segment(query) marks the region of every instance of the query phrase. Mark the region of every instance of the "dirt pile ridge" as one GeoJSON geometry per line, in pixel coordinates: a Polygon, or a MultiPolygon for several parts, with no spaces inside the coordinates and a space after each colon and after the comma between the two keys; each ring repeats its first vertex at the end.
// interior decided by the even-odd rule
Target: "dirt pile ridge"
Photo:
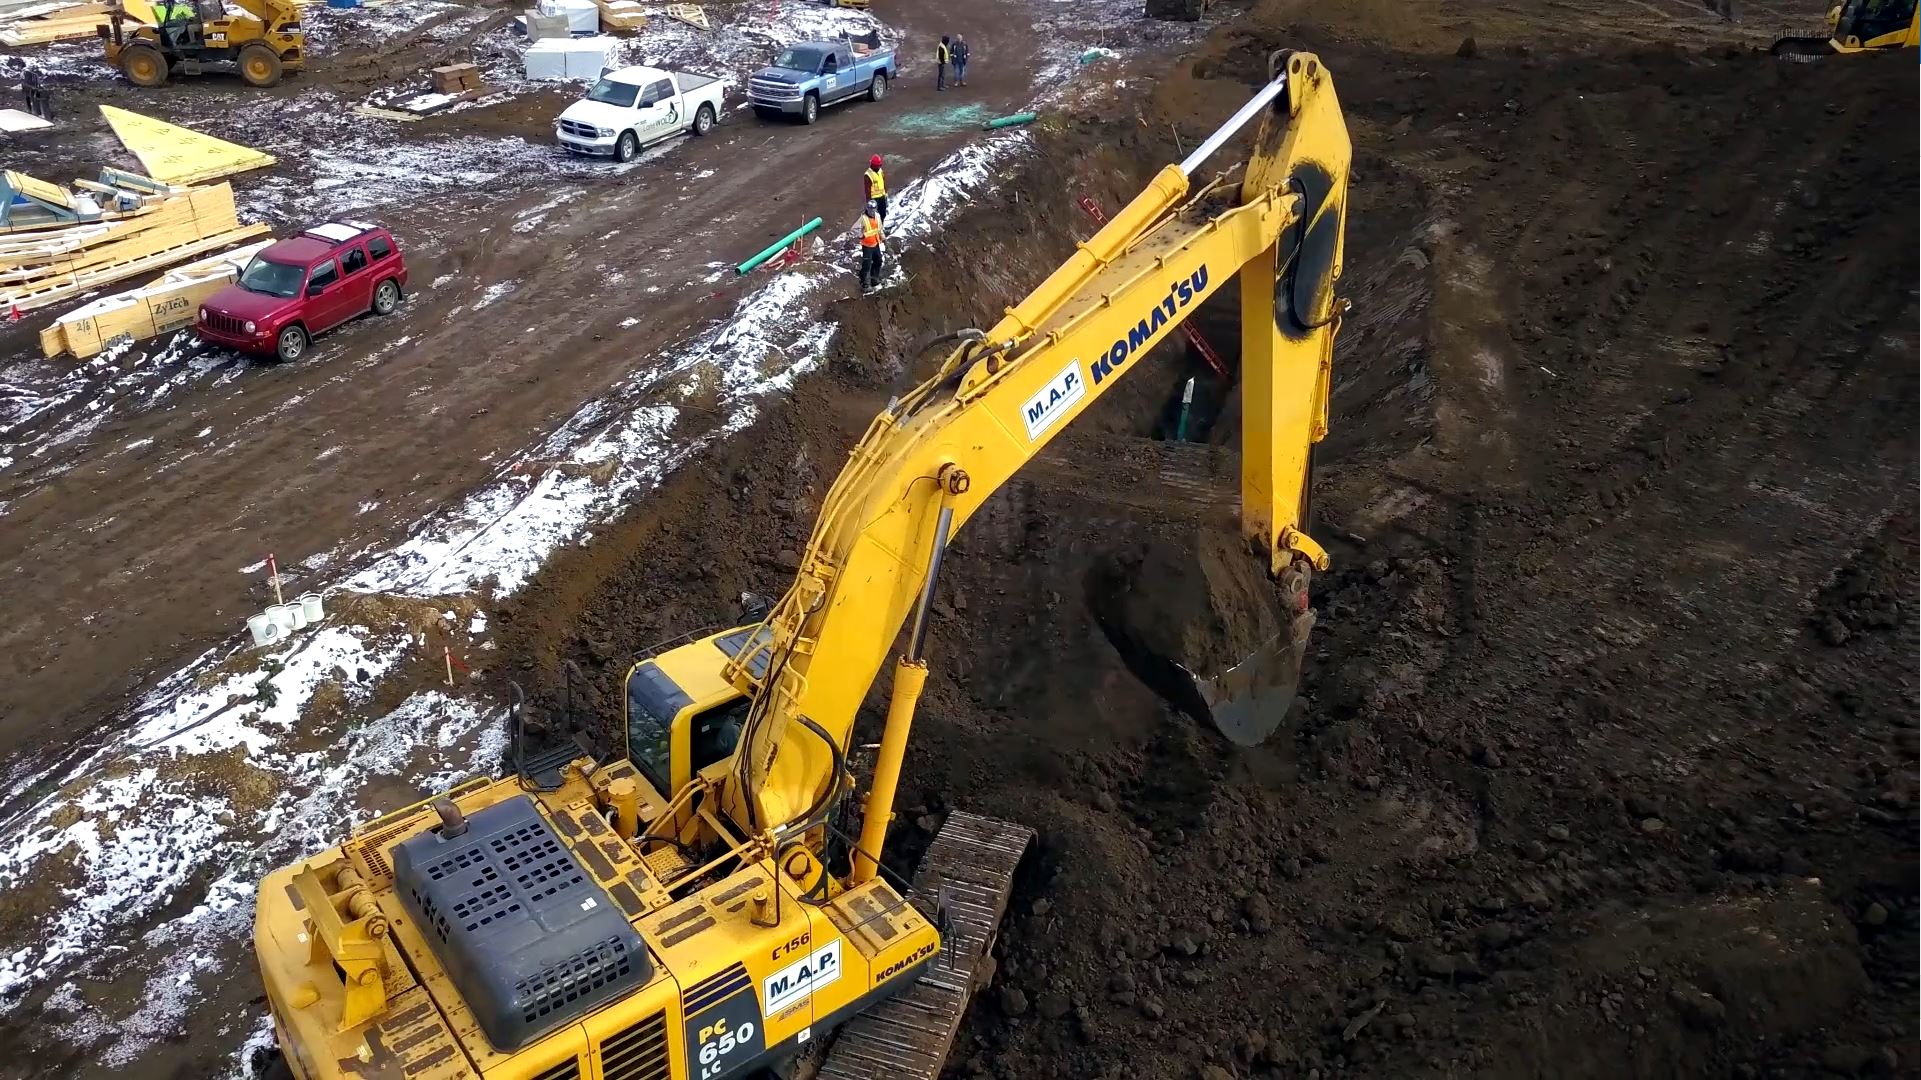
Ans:
{"type": "MultiPolygon", "coordinates": [[[[1784,68],[1748,51],[1514,40],[1474,7],[1474,51],[1357,32],[1360,6],[1331,32],[1254,14],[1141,98],[1141,116],[1058,125],[1013,180],[955,224],[897,297],[843,307],[835,365],[698,473],[681,474],[633,517],[555,562],[500,622],[507,666],[557,701],[557,661],[577,660],[613,716],[626,662],[657,640],[733,617],[740,592],[778,593],[828,475],[867,420],[907,379],[909,342],[980,321],[1033,285],[1088,232],[1072,202],[1083,191],[1114,206],[1186,136],[1245,97],[1273,47],[1314,46],[1334,70],[1357,142],[1346,292],[1357,304],[1338,349],[1333,425],[1316,494],[1337,568],[1315,584],[1320,615],[1299,729],[1255,751],[1238,751],[1172,710],[1130,673],[1094,617],[1112,585],[1096,568],[1193,544],[1195,506],[1127,497],[1088,446],[1128,447],[1164,431],[1167,403],[1198,363],[1167,348],[970,522],[949,563],[929,649],[934,666],[901,797],[903,844],[953,806],[1032,823],[1043,837],[1002,937],[997,980],[972,1013],[951,1072],[970,1077],[1913,1075],[1915,1058],[1916,375],[1916,149],[1909,66],[1894,57],[1784,68]]],[[[1151,574],[1131,577],[1126,602],[1173,613],[1222,601],[1156,590],[1151,574]]],[[[1232,405],[1205,425],[1213,452],[1231,454],[1239,423],[1232,405]]],[[[1233,341],[1232,307],[1210,304],[1200,324],[1218,344],[1233,341]]],[[[1621,19],[1622,6],[1590,0],[1597,26],[1621,19]]]]}

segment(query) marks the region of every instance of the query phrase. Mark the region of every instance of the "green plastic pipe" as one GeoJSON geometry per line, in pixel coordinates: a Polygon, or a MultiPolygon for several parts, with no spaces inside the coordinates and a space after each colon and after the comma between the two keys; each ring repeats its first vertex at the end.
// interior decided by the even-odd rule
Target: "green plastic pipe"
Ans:
{"type": "Polygon", "coordinates": [[[1195,387],[1195,379],[1191,377],[1187,380],[1181,399],[1181,406],[1178,417],[1176,435],[1176,441],[1186,442],[1187,425],[1195,387]]]}
{"type": "Polygon", "coordinates": [[[983,125],[984,129],[995,129],[1024,124],[1033,122],[1038,119],[1038,114],[1033,112],[1024,112],[991,120],[983,125]]]}
{"type": "Polygon", "coordinates": [[[784,237],[743,263],[737,266],[737,275],[745,275],[779,253],[788,246],[822,225],[822,218],[816,217],[807,223],[784,237]]]}

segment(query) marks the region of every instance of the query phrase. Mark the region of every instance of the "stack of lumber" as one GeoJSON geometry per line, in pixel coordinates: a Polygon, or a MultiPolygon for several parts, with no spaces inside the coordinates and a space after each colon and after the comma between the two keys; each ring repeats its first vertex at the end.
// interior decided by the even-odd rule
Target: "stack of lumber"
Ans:
{"type": "Polygon", "coordinates": [[[144,340],[191,326],[201,303],[237,278],[255,254],[274,241],[261,240],[168,271],[165,275],[139,288],[101,298],[61,316],[39,335],[43,354],[50,359],[67,352],[82,360],[97,354],[118,338],[144,340]]]}
{"type": "Polygon", "coordinates": [[[96,27],[109,25],[110,5],[103,3],[84,3],[12,20],[0,32],[0,44],[15,47],[61,41],[90,39],[96,37],[96,27]]]}
{"type": "Polygon", "coordinates": [[[635,0],[593,0],[600,13],[600,26],[603,31],[637,31],[645,28],[648,20],[642,12],[642,5],[635,0]]]}
{"type": "Polygon", "coordinates": [[[440,94],[459,95],[470,91],[478,92],[483,89],[479,71],[474,63],[460,63],[431,68],[434,92],[440,94]]]}
{"type": "MultiPolygon", "coordinates": [[[[148,187],[110,183],[85,185],[89,191],[112,192],[114,210],[101,210],[93,198],[63,193],[54,186],[11,171],[3,175],[6,186],[58,220],[40,223],[22,222],[0,234],[0,312],[29,311],[120,281],[216,251],[267,233],[266,226],[242,226],[237,218],[232,189],[228,184],[188,189],[170,188],[146,180],[148,187]]],[[[110,182],[127,174],[102,173],[110,182]]]]}

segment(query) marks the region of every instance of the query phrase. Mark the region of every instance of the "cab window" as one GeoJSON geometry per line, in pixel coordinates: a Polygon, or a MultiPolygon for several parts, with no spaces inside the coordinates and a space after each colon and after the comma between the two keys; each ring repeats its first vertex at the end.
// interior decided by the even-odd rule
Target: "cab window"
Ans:
{"type": "Polygon", "coordinates": [[[377,261],[391,256],[393,248],[389,240],[383,236],[375,236],[368,241],[368,248],[373,259],[377,261]]]}
{"type": "Polygon", "coordinates": [[[368,260],[366,253],[360,246],[357,245],[345,252],[341,259],[343,274],[351,275],[366,267],[368,260]]]}
{"type": "Polygon", "coordinates": [[[737,746],[752,700],[744,697],[729,704],[710,709],[694,718],[690,742],[691,768],[695,773],[731,755],[737,746]]]}
{"type": "Polygon", "coordinates": [[[663,795],[671,795],[671,737],[673,718],[692,701],[656,664],[649,662],[636,666],[629,675],[626,688],[627,706],[626,730],[629,760],[646,776],[663,795]]]}
{"type": "Polygon", "coordinates": [[[334,283],[338,277],[337,265],[334,260],[329,259],[313,267],[309,280],[309,289],[323,288],[334,283]]]}

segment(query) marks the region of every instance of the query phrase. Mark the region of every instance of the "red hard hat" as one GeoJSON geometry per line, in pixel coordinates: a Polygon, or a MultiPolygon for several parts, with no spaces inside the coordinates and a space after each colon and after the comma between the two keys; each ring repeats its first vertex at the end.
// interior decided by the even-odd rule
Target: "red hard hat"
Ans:
{"type": "Polygon", "coordinates": [[[882,159],[880,155],[875,155],[870,158],[870,166],[877,168],[881,167],[883,163],[882,159]]]}

